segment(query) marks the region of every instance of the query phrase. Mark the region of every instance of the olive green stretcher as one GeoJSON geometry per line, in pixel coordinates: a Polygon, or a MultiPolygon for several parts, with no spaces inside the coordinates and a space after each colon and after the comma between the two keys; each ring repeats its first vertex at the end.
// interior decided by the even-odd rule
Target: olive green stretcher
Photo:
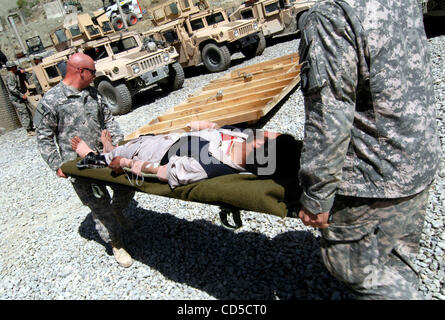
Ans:
{"type": "Polygon", "coordinates": [[[296,178],[289,177],[283,180],[263,179],[251,174],[231,174],[204,180],[176,188],[172,190],[167,183],[161,182],[155,178],[145,178],[144,181],[127,173],[117,175],[108,168],[84,169],[77,169],[76,164],[80,158],[62,164],[61,169],[67,176],[80,177],[92,180],[96,183],[108,185],[118,184],[127,186],[141,192],[188,201],[217,205],[221,207],[220,217],[223,224],[230,228],[236,228],[241,226],[241,221],[238,210],[246,210],[274,215],[283,218],[288,216],[288,209],[298,203],[301,192],[296,178]],[[227,218],[228,213],[233,213],[234,226],[228,223],[227,218]]]}

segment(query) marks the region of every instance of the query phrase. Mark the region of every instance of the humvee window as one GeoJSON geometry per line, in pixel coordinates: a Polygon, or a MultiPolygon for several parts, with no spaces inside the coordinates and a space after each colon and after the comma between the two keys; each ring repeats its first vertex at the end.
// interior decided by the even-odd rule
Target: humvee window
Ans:
{"type": "Polygon", "coordinates": [[[74,25],[70,27],[69,26],[69,30],[73,38],[74,37],[75,37],[81,34],[80,30],[78,25],[74,25]]]}
{"type": "Polygon", "coordinates": [[[202,20],[203,19],[195,19],[195,20],[190,21],[191,25],[193,31],[203,28],[204,28],[204,24],[202,20]]]}
{"type": "Polygon", "coordinates": [[[279,2],[275,2],[265,6],[265,9],[266,13],[271,13],[275,11],[279,10],[278,3],[279,2]]]}
{"type": "Polygon", "coordinates": [[[165,17],[164,10],[160,9],[156,9],[158,10],[155,10],[153,14],[155,19],[158,20],[159,20],[165,17]]]}
{"type": "Polygon", "coordinates": [[[55,31],[55,34],[59,43],[66,42],[68,40],[65,33],[63,29],[60,29],[55,31]]]}
{"type": "Polygon", "coordinates": [[[182,10],[190,8],[190,5],[188,0],[182,0],[181,3],[181,7],[184,9],[182,10]]]}
{"type": "Polygon", "coordinates": [[[205,17],[208,25],[210,26],[211,25],[224,21],[224,17],[222,13],[220,12],[213,14],[205,17]]]}
{"type": "Polygon", "coordinates": [[[95,26],[90,25],[86,27],[87,31],[90,35],[94,35],[99,34],[99,32],[98,28],[93,27],[95,26]]]}
{"type": "Polygon", "coordinates": [[[66,72],[66,61],[62,61],[57,64],[57,67],[59,71],[63,78],[64,76],[65,78],[66,72]]]}
{"type": "Polygon", "coordinates": [[[116,41],[115,41],[110,44],[112,49],[113,53],[116,54],[132,49],[138,46],[138,44],[135,38],[134,37],[130,37],[128,38],[123,39],[116,41]]]}
{"type": "Polygon", "coordinates": [[[178,15],[179,13],[178,7],[177,7],[176,3],[171,3],[168,8],[169,8],[168,13],[167,11],[167,15],[178,15]]]}
{"type": "Polygon", "coordinates": [[[164,32],[163,35],[166,41],[170,43],[172,43],[178,40],[180,40],[179,39],[175,30],[171,30],[164,32]]]}
{"type": "Polygon", "coordinates": [[[39,45],[40,41],[39,37],[37,36],[34,37],[26,40],[26,41],[29,46],[35,46],[39,45]]]}
{"type": "Polygon", "coordinates": [[[104,32],[107,32],[113,30],[112,26],[111,25],[108,21],[107,21],[103,23],[102,28],[104,32]]]}
{"type": "Polygon", "coordinates": [[[84,53],[89,56],[95,61],[108,57],[108,54],[104,45],[98,47],[87,49],[84,52],[84,53]]]}
{"type": "Polygon", "coordinates": [[[60,76],[58,69],[57,70],[56,66],[51,66],[44,68],[48,76],[48,79],[51,79],[56,78],[60,76]]]}
{"type": "Polygon", "coordinates": [[[120,6],[122,7],[121,8],[124,14],[129,14],[130,12],[129,4],[124,4],[120,6]]]}
{"type": "Polygon", "coordinates": [[[249,10],[242,11],[241,14],[242,18],[244,19],[248,19],[253,18],[253,13],[251,9],[247,9],[249,10]]]}

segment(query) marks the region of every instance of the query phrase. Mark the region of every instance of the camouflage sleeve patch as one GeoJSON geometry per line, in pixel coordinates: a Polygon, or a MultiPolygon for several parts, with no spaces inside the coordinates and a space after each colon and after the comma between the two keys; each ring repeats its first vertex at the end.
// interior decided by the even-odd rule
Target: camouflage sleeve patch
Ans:
{"type": "Polygon", "coordinates": [[[37,127],[38,127],[42,120],[44,116],[50,112],[49,108],[48,108],[44,105],[41,103],[39,103],[36,108],[33,120],[34,125],[37,127]]]}
{"type": "Polygon", "coordinates": [[[314,50],[312,43],[312,40],[309,40],[308,29],[301,38],[299,51],[300,55],[300,62],[302,65],[300,76],[301,76],[301,88],[304,95],[312,93],[320,90],[326,83],[320,73],[317,62],[310,58],[311,54],[308,53],[314,50]]]}

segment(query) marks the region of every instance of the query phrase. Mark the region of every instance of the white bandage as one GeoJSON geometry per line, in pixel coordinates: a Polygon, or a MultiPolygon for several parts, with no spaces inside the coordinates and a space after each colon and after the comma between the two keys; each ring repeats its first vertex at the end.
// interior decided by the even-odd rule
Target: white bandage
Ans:
{"type": "Polygon", "coordinates": [[[158,166],[159,168],[159,163],[149,163],[144,167],[147,169],[149,169],[152,165],[155,170],[158,166]]]}

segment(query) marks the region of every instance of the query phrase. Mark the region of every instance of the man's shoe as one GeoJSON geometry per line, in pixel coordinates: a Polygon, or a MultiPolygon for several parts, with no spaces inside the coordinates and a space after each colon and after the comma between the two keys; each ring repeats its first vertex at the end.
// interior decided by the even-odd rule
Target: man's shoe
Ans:
{"type": "Polygon", "coordinates": [[[27,135],[30,136],[35,136],[36,134],[34,130],[29,130],[28,132],[27,130],[27,135]]]}
{"type": "Polygon", "coordinates": [[[112,242],[112,248],[113,254],[116,260],[119,264],[121,266],[125,268],[127,268],[131,266],[133,262],[133,261],[130,255],[123,247],[119,242],[112,242]]]}
{"type": "Polygon", "coordinates": [[[95,154],[94,152],[90,152],[82,159],[78,161],[76,165],[78,169],[84,169],[89,168],[87,169],[98,168],[102,168],[107,166],[104,155],[99,154],[95,154]]]}

